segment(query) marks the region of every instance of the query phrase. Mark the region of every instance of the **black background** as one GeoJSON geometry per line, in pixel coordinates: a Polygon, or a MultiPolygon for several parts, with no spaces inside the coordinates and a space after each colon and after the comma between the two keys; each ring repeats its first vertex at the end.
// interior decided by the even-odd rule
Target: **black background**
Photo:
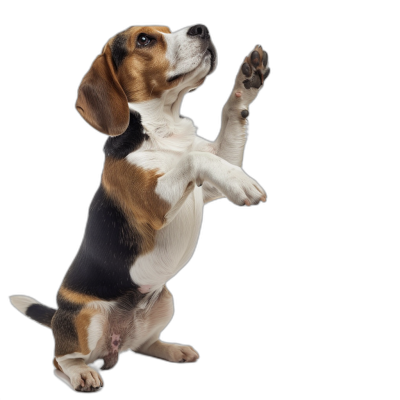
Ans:
{"type": "Polygon", "coordinates": [[[260,95],[250,108],[249,133],[243,168],[266,189],[269,196],[268,203],[248,209],[236,207],[227,200],[220,200],[205,206],[203,225],[196,252],[188,265],[167,284],[175,299],[175,316],[162,335],[163,340],[194,345],[201,357],[196,365],[173,365],[127,353],[122,355],[116,369],[102,374],[106,385],[98,396],[147,395],[163,394],[186,397],[199,393],[206,394],[231,395],[243,390],[249,395],[260,395],[278,390],[284,393],[290,386],[287,379],[305,356],[300,341],[307,322],[307,294],[299,288],[305,278],[297,263],[307,264],[307,258],[301,256],[309,246],[306,230],[299,226],[299,218],[308,219],[298,201],[303,194],[299,190],[303,179],[298,154],[308,142],[297,113],[301,100],[297,87],[300,44],[298,25],[294,24],[297,10],[268,7],[250,3],[218,10],[200,4],[159,8],[152,3],[110,4],[105,9],[95,5],[89,14],[77,9],[24,9],[24,16],[15,19],[15,25],[3,38],[6,49],[4,85],[7,89],[8,105],[3,116],[11,125],[3,137],[3,199],[4,227],[7,238],[3,252],[8,260],[3,266],[6,275],[2,309],[6,314],[5,346],[7,351],[7,372],[4,379],[21,394],[74,393],[53,376],[52,357],[53,343],[50,331],[28,320],[9,305],[8,295],[25,294],[51,306],[55,305],[55,294],[65,271],[73,258],[81,240],[89,202],[99,182],[103,162],[102,145],[105,138],[89,127],[74,110],[76,90],[82,77],[108,38],[130,25],[168,25],[172,31],[200,22],[208,25],[219,54],[219,64],[216,71],[197,92],[186,96],[181,113],[193,119],[200,135],[211,140],[218,133],[221,109],[232,88],[234,78],[244,56],[259,42],[269,53],[272,73],[260,95]]]}

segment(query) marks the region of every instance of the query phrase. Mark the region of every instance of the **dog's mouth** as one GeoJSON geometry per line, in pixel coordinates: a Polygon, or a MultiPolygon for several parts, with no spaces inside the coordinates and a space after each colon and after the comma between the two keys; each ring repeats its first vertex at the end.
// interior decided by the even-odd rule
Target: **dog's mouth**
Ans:
{"type": "Polygon", "coordinates": [[[171,77],[167,79],[168,84],[169,83],[174,81],[188,74],[189,73],[184,73],[186,74],[178,74],[171,77]]]}
{"type": "MultiPolygon", "coordinates": [[[[206,50],[204,51],[202,59],[203,61],[208,54],[210,55],[210,68],[206,76],[212,73],[215,69],[217,56],[215,47],[211,41],[210,41],[208,46],[206,50]]],[[[167,79],[167,82],[170,83],[179,79],[191,73],[197,69],[201,64],[201,62],[197,67],[192,70],[185,73],[181,73],[173,76],[167,79]]]]}
{"type": "Polygon", "coordinates": [[[211,57],[210,64],[210,69],[207,75],[211,74],[215,69],[216,65],[216,60],[217,58],[216,51],[215,47],[211,41],[210,40],[209,48],[208,46],[207,52],[209,52],[211,57]]]}

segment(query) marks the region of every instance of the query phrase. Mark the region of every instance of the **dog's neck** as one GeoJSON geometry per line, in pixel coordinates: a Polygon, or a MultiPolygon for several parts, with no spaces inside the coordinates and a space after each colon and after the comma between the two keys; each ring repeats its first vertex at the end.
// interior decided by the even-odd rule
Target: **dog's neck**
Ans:
{"type": "MultiPolygon", "coordinates": [[[[165,93],[159,98],[139,103],[129,103],[129,108],[137,112],[141,115],[141,122],[147,135],[157,138],[158,137],[168,137],[174,134],[180,134],[182,127],[182,122],[184,121],[180,115],[180,110],[184,95],[188,92],[190,88],[186,88],[179,91],[170,91],[165,93]]],[[[185,119],[184,125],[187,125],[187,119],[185,119]]]]}

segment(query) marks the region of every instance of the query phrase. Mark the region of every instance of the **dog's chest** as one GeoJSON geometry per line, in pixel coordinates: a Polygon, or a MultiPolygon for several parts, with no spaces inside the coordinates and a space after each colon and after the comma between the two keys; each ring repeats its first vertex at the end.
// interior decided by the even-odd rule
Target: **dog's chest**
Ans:
{"type": "Polygon", "coordinates": [[[176,217],[164,228],[157,232],[155,240],[155,245],[152,251],[139,257],[132,266],[130,272],[133,281],[140,286],[153,290],[160,288],[180,270],[190,259],[195,249],[199,235],[202,220],[203,202],[203,194],[201,188],[196,188],[187,198],[176,217]]]}
{"type": "MultiPolygon", "coordinates": [[[[176,217],[164,229],[160,230],[156,239],[156,251],[161,258],[167,252],[170,254],[171,266],[176,266],[178,270],[184,266],[189,260],[193,253],[198,239],[201,225],[203,208],[203,194],[201,188],[196,187],[192,193],[188,197],[176,217]]],[[[178,271],[170,271],[174,274],[178,271]]]]}
{"type": "MultiPolygon", "coordinates": [[[[203,193],[201,188],[196,187],[188,196],[179,210],[178,214],[163,228],[156,232],[154,248],[150,252],[140,256],[136,259],[130,270],[130,274],[134,282],[140,286],[144,292],[156,290],[162,286],[170,279],[188,262],[194,251],[198,238],[201,224],[203,207],[203,193]]],[[[156,169],[164,174],[176,167],[180,160],[193,149],[195,137],[192,126],[186,135],[174,135],[164,142],[158,142],[156,146],[144,147],[130,154],[127,158],[130,163],[146,169],[156,169]]]]}

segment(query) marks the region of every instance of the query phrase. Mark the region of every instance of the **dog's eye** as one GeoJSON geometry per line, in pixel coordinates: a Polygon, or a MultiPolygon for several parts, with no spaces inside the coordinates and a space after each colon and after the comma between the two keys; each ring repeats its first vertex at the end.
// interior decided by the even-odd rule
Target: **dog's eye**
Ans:
{"type": "Polygon", "coordinates": [[[138,46],[141,47],[149,45],[152,41],[153,39],[151,38],[147,35],[143,33],[142,33],[138,35],[137,42],[138,46]]]}

